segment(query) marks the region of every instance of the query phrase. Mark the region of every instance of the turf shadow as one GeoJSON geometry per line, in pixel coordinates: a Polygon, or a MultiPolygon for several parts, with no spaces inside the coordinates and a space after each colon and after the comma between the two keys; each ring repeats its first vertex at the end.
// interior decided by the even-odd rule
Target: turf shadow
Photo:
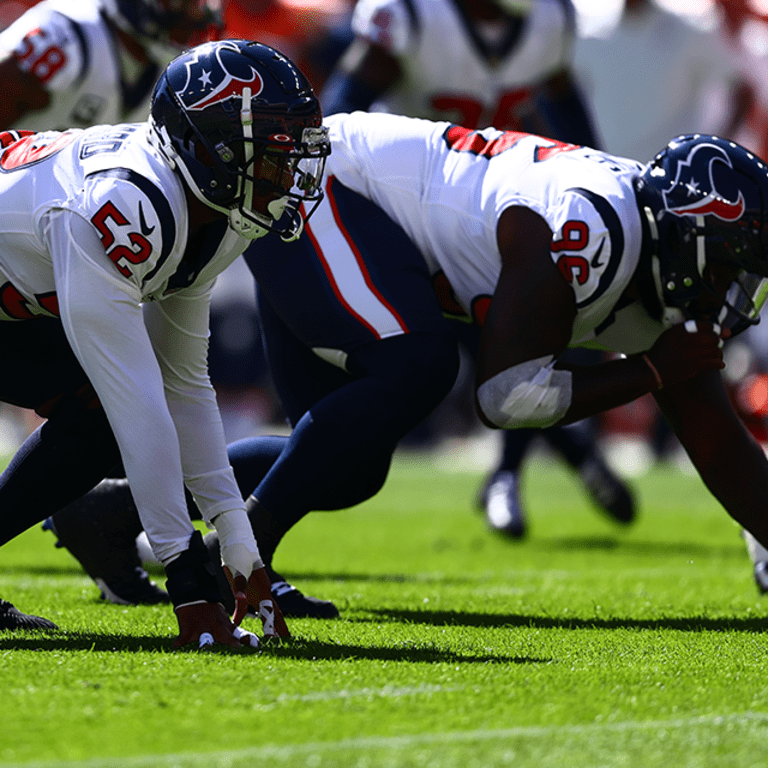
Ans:
{"type": "Polygon", "coordinates": [[[313,572],[282,569],[276,566],[278,570],[286,576],[291,583],[306,582],[326,582],[330,581],[349,582],[397,583],[440,584],[454,584],[459,585],[476,583],[476,577],[459,575],[461,574],[448,575],[443,572],[436,572],[431,575],[427,573],[414,574],[355,572],[313,572]]]}
{"type": "Polygon", "coordinates": [[[492,663],[517,664],[548,664],[552,659],[484,653],[480,654],[469,653],[463,654],[425,644],[422,640],[417,644],[411,641],[399,643],[391,647],[376,647],[294,638],[287,642],[283,642],[268,649],[271,654],[280,657],[309,660],[367,660],[415,663],[485,664],[492,663]]]}
{"type": "Polygon", "coordinates": [[[638,619],[630,617],[605,618],[599,617],[586,618],[448,611],[386,609],[373,609],[366,611],[369,617],[351,618],[350,622],[377,623],[384,621],[407,624],[425,624],[436,626],[504,627],[522,627],[535,629],[600,630],[612,630],[633,629],[647,631],[660,631],[675,630],[692,633],[707,632],[740,632],[761,635],[765,633],[766,619],[762,617],[738,618],[715,618],[703,616],[677,617],[667,617],[656,619],[638,619]]]}
{"type": "Polygon", "coordinates": [[[171,651],[172,637],[144,636],[134,636],[88,632],[67,632],[63,630],[52,630],[40,632],[8,631],[0,632],[0,650],[53,651],[87,651],[123,653],[128,652],[171,651]]]}
{"type": "MultiPolygon", "coordinates": [[[[743,542],[737,539],[732,543],[711,545],[682,541],[646,541],[608,536],[599,537],[569,537],[533,540],[528,542],[528,546],[546,552],[554,549],[569,551],[614,551],[623,554],[655,556],[662,555],[691,558],[702,557],[714,557],[746,559],[746,551],[743,542]]],[[[519,546],[519,542],[509,541],[512,545],[519,546]]]]}
{"type": "MultiPolygon", "coordinates": [[[[248,648],[235,650],[219,645],[211,652],[240,655],[265,655],[296,660],[317,661],[367,660],[415,663],[484,664],[492,663],[515,664],[548,664],[552,659],[492,654],[462,654],[428,645],[405,642],[392,647],[376,647],[294,638],[264,643],[260,654],[248,648]]],[[[171,646],[172,638],[164,637],[111,635],[95,633],[69,633],[61,631],[43,632],[0,632],[0,651],[77,652],[147,653],[199,653],[193,644],[174,651],[171,646]]]]}

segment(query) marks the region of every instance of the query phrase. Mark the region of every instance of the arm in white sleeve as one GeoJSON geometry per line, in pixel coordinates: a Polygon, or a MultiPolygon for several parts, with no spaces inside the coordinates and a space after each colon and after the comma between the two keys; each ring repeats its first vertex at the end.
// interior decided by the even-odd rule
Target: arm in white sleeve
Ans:
{"type": "Polygon", "coordinates": [[[165,564],[187,548],[193,527],[186,508],[183,485],[179,439],[166,402],[161,372],[144,323],[138,292],[134,285],[120,276],[106,257],[98,235],[88,222],[71,212],[58,211],[51,215],[45,233],[52,256],[61,320],[71,346],[97,393],[117,439],[126,472],[142,523],[158,558],[165,564]]]}
{"type": "Polygon", "coordinates": [[[179,437],[183,473],[186,484],[195,499],[204,520],[209,523],[222,512],[245,508],[228,459],[224,432],[215,393],[209,378],[207,363],[209,327],[210,284],[203,289],[193,288],[143,306],[145,322],[162,373],[168,407],[179,437]]]}
{"type": "Polygon", "coordinates": [[[168,405],[179,436],[183,472],[186,485],[192,494],[205,521],[213,524],[219,533],[222,558],[232,569],[247,576],[253,568],[261,567],[262,563],[250,524],[245,513],[245,506],[228,459],[224,432],[215,393],[210,381],[207,362],[211,284],[192,288],[144,306],[145,320],[163,375],[168,405]]]}

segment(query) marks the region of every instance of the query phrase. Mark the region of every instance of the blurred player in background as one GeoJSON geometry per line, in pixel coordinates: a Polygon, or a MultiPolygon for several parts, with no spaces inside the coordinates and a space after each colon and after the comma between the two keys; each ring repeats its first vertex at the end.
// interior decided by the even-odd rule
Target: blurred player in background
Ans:
{"type": "MultiPolygon", "coordinates": [[[[370,110],[455,122],[469,128],[495,127],[500,129],[528,131],[577,144],[598,147],[588,109],[570,71],[576,32],[574,8],[570,0],[358,0],[352,20],[355,39],[321,94],[324,114],[370,110]]],[[[635,518],[635,504],[631,492],[606,464],[596,443],[591,421],[574,426],[509,432],[504,435],[501,463],[488,479],[479,499],[491,528],[513,538],[522,538],[527,532],[526,517],[519,497],[522,463],[532,442],[540,435],[577,472],[595,504],[617,522],[627,524],[635,518]]],[[[477,328],[456,325],[457,334],[472,357],[477,353],[477,328]]],[[[460,378],[454,398],[470,387],[472,363],[468,361],[468,374],[460,378]]],[[[437,430],[445,408],[431,419],[437,430]]],[[[600,359],[600,355],[581,352],[579,358],[600,359]]]]}
{"type": "Polygon", "coordinates": [[[22,127],[28,130],[62,129],[146,119],[152,89],[165,65],[184,48],[217,35],[223,27],[219,4],[209,0],[135,0],[79,0],[75,3],[64,0],[44,0],[30,9],[0,34],[0,80],[3,84],[4,97],[0,106],[0,124],[3,128],[22,127]]]}
{"type": "Polygon", "coordinates": [[[353,2],[348,0],[255,0],[229,0],[224,14],[225,34],[229,37],[248,39],[257,39],[285,53],[306,75],[317,92],[321,89],[336,61],[350,41],[349,19],[353,2]]]}

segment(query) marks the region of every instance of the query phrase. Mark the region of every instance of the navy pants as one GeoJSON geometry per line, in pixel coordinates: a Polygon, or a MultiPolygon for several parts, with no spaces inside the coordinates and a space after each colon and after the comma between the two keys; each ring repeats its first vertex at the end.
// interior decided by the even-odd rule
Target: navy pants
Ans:
{"type": "Polygon", "coordinates": [[[84,494],[120,464],[119,450],[103,410],[96,399],[85,374],[71,350],[60,322],[49,317],[16,322],[0,322],[0,401],[35,410],[48,419],[24,443],[0,477],[0,546],[84,494]]]}
{"type": "Polygon", "coordinates": [[[272,518],[266,535],[252,516],[262,554],[268,562],[280,537],[309,511],[347,508],[373,496],[384,483],[395,446],[437,406],[453,386],[459,363],[456,339],[437,302],[424,260],[404,232],[375,205],[349,190],[331,176],[326,185],[327,200],[318,209],[297,243],[257,241],[246,253],[246,261],[256,281],[266,356],[276,390],[293,431],[289,437],[256,437],[231,445],[229,454],[241,488],[254,495],[272,518]]]}

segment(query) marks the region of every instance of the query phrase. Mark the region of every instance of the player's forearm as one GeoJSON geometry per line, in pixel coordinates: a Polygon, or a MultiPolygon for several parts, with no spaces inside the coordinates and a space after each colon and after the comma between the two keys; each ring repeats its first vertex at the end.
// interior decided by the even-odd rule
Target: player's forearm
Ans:
{"type": "Polygon", "coordinates": [[[658,390],[661,383],[649,359],[642,355],[634,355],[626,358],[609,361],[593,366],[572,370],[572,381],[571,402],[565,415],[559,423],[568,424],[630,402],[644,395],[658,390]]]}
{"type": "Polygon", "coordinates": [[[715,462],[708,468],[699,471],[707,487],[723,506],[732,518],[753,535],[759,543],[768,548],[768,464],[761,448],[755,443],[747,449],[741,450],[733,454],[728,451],[723,451],[719,461],[715,462]]]}
{"type": "Polygon", "coordinates": [[[768,545],[768,461],[762,449],[746,428],[732,406],[719,374],[712,372],[706,372],[699,376],[663,390],[655,395],[658,404],[708,489],[723,506],[733,519],[749,531],[763,544],[768,545]]]}

